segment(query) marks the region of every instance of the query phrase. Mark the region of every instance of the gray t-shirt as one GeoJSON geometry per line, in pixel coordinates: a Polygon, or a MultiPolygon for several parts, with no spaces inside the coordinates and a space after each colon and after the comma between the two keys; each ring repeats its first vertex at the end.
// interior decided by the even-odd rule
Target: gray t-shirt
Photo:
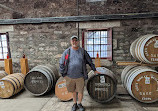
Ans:
{"type": "Polygon", "coordinates": [[[71,46],[70,51],[70,55],[68,69],[67,76],[71,78],[78,78],[83,77],[82,63],[83,59],[82,50],[80,46],[78,50],[71,49],[73,48],[71,46]]]}

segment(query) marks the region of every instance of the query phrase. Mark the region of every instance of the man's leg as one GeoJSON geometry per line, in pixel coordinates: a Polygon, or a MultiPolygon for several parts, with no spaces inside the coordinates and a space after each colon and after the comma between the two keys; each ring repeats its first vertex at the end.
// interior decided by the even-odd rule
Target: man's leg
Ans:
{"type": "Polygon", "coordinates": [[[78,104],[81,104],[83,97],[83,93],[78,93],[78,104]]]}
{"type": "Polygon", "coordinates": [[[77,92],[73,92],[73,102],[76,103],[77,103],[77,92]]]}
{"type": "Polygon", "coordinates": [[[78,109],[77,102],[77,92],[73,92],[73,101],[74,103],[72,107],[72,111],[76,111],[78,109]]]}
{"type": "Polygon", "coordinates": [[[77,95],[75,91],[75,82],[73,81],[74,80],[68,77],[65,77],[66,81],[66,84],[68,92],[72,92],[73,96],[73,99],[74,103],[72,107],[72,111],[76,111],[78,109],[76,97],[77,97],[77,95]]]}
{"type": "Polygon", "coordinates": [[[83,93],[78,93],[78,107],[80,111],[85,111],[85,108],[82,106],[81,101],[82,103],[83,93]]]}
{"type": "Polygon", "coordinates": [[[76,82],[76,90],[78,93],[78,107],[80,111],[85,111],[85,109],[82,105],[81,103],[83,98],[84,82],[84,79],[82,78],[78,78],[78,80],[76,82]]]}

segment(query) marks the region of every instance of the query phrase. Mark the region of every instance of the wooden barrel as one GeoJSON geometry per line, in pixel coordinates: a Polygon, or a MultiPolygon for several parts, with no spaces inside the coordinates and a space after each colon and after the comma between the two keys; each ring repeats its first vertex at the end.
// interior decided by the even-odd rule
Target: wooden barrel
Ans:
{"type": "Polygon", "coordinates": [[[8,75],[5,71],[0,71],[0,79],[8,75]]]}
{"type": "Polygon", "coordinates": [[[3,77],[5,78],[0,79],[0,98],[8,98],[16,94],[22,90],[24,85],[24,77],[26,76],[20,73],[15,73],[10,75],[3,77]]]}
{"type": "Polygon", "coordinates": [[[36,96],[38,96],[42,95],[51,90],[51,88],[55,87],[55,84],[56,82],[59,77],[58,70],[57,70],[55,65],[38,65],[28,72],[25,78],[24,83],[25,89],[29,91],[31,93],[36,96]]]}
{"type": "Polygon", "coordinates": [[[158,52],[157,54],[158,50],[158,35],[148,34],[149,35],[145,35],[140,37],[133,42],[130,47],[130,51],[132,56],[137,60],[141,61],[145,63],[156,64],[158,64],[158,52]]]}
{"type": "Polygon", "coordinates": [[[95,75],[93,71],[90,71],[88,74],[89,78],[87,84],[87,90],[91,98],[98,102],[103,103],[108,102],[114,98],[116,93],[117,87],[117,80],[113,72],[108,69],[104,67],[97,67],[97,71],[101,72],[101,74],[95,75]]]}
{"type": "Polygon", "coordinates": [[[132,66],[128,65],[130,66],[125,67],[123,71],[122,72],[121,76],[121,80],[125,88],[126,88],[126,85],[124,85],[126,81],[128,76],[131,72],[130,73],[131,69],[132,69],[138,66],[134,65],[130,65],[132,66]]]}
{"type": "Polygon", "coordinates": [[[57,82],[55,88],[55,94],[60,100],[65,101],[71,100],[73,98],[72,93],[68,92],[66,86],[66,80],[62,77],[60,77],[57,82]]]}
{"type": "Polygon", "coordinates": [[[154,102],[158,100],[158,72],[157,72],[154,70],[148,67],[142,66],[127,66],[123,71],[121,75],[121,78],[122,82],[127,90],[131,96],[138,100],[138,101],[146,103],[150,103],[154,102]]]}

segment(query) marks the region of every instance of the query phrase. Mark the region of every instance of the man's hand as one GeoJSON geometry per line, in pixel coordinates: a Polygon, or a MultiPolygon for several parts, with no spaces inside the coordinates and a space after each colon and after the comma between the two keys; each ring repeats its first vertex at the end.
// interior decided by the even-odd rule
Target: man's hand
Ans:
{"type": "Polygon", "coordinates": [[[101,72],[95,71],[94,72],[95,76],[97,74],[101,74],[101,72]]]}

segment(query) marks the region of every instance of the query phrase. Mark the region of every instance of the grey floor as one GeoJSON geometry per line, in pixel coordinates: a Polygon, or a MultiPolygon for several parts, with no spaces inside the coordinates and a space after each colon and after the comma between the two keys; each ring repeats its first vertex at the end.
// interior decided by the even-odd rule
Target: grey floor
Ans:
{"type": "MultiPolygon", "coordinates": [[[[71,106],[72,108],[73,102],[71,101],[63,102],[61,101],[55,96],[53,91],[43,96],[37,97],[32,96],[28,91],[24,90],[19,93],[19,94],[14,96],[9,99],[0,99],[0,111],[71,111],[71,106]]],[[[158,111],[158,102],[157,102],[150,104],[141,103],[137,101],[130,96],[128,94],[124,88],[123,89],[122,85],[118,85],[118,88],[116,96],[111,102],[102,104],[96,102],[90,98],[87,92],[86,87],[84,93],[84,98],[82,104],[85,106],[86,110],[87,111],[158,111]]]]}

